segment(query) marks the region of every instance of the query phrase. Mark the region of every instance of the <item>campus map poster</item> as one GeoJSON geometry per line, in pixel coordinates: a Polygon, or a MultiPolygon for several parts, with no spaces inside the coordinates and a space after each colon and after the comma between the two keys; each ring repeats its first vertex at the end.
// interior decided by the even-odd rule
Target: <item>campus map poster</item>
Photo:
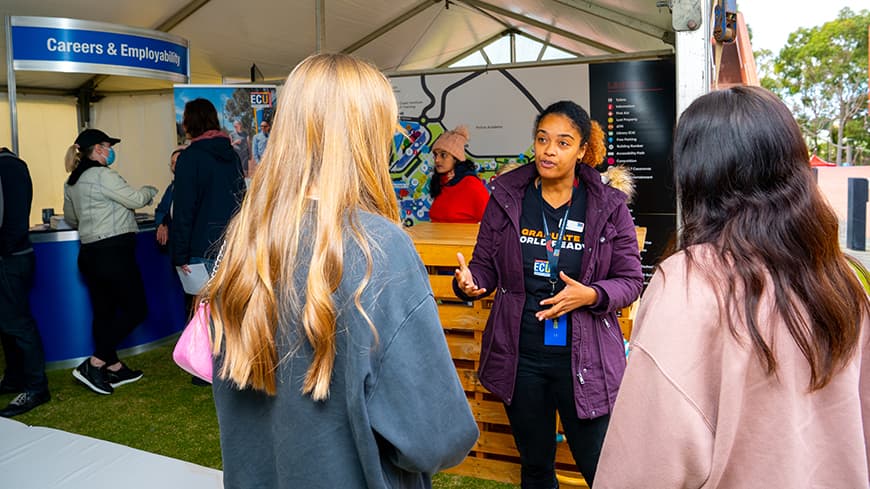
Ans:
{"type": "Polygon", "coordinates": [[[400,121],[409,136],[397,135],[394,141],[394,154],[390,169],[399,202],[402,219],[408,224],[429,220],[429,180],[433,173],[433,158],[430,147],[444,131],[463,125],[469,128],[469,141],[465,153],[477,167],[479,176],[486,181],[492,178],[498,168],[512,162],[526,163],[531,159],[534,121],[539,112],[556,100],[571,99],[588,108],[588,65],[577,64],[557,66],[400,77],[391,78],[399,106],[400,121]]]}
{"type": "Polygon", "coordinates": [[[233,146],[239,156],[248,178],[256,167],[255,148],[258,139],[265,137],[257,134],[263,131],[263,121],[268,123],[264,126],[269,127],[276,104],[276,87],[272,85],[174,85],[175,124],[178,144],[184,143],[186,138],[182,126],[182,121],[185,104],[189,101],[198,98],[208,99],[216,108],[221,129],[230,136],[233,146]]]}

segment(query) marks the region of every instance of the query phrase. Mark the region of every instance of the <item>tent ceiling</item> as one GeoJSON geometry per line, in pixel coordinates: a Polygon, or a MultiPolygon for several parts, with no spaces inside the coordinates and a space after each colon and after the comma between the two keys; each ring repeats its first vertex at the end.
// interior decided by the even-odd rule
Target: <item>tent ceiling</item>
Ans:
{"type": "MultiPolygon", "coordinates": [[[[349,51],[372,61],[385,71],[392,72],[437,68],[489,40],[510,31],[519,32],[584,57],[592,57],[672,50],[662,39],[672,33],[670,12],[650,0],[448,0],[324,0],[325,24],[324,51],[349,51]]],[[[118,0],[4,0],[0,6],[0,14],[63,17],[100,21],[156,29],[186,8],[199,7],[180,22],[173,22],[169,32],[190,40],[191,68],[195,78],[197,73],[214,73],[233,78],[248,78],[251,65],[255,63],[267,79],[281,79],[302,59],[317,49],[316,0],[152,0],[144,1],[118,0]]],[[[15,78],[20,90],[32,87],[74,90],[92,77],[86,75],[30,72],[18,72],[15,78]]],[[[102,91],[166,88],[172,85],[168,82],[112,76],[99,78],[98,89],[102,91]]],[[[0,39],[0,57],[5,61],[5,40],[0,39]]],[[[6,84],[6,73],[0,73],[0,84],[6,84]]]]}

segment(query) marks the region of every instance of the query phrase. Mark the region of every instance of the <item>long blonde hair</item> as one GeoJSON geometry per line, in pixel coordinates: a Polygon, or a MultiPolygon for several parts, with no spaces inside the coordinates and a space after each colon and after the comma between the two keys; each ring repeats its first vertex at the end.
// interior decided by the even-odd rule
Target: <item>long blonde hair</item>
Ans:
{"type": "Polygon", "coordinates": [[[213,280],[203,293],[211,298],[215,354],[225,341],[224,361],[217,374],[240,388],[251,388],[274,396],[276,389],[276,369],[279,362],[275,341],[281,311],[300,311],[301,328],[314,353],[301,391],[316,400],[327,399],[335,356],[336,308],[332,297],[343,276],[344,245],[341,238],[349,234],[362,249],[368,263],[366,278],[355,291],[355,304],[361,311],[360,296],[372,271],[371,250],[356,217],[356,211],[367,211],[398,222],[399,214],[389,173],[390,144],[397,126],[397,106],[390,82],[376,67],[345,54],[321,54],[308,57],[291,72],[279,96],[269,143],[238,214],[231,220],[226,233],[226,250],[213,280]],[[308,266],[303,302],[293,285],[296,268],[308,266]],[[310,243],[312,254],[309,265],[296,261],[302,242],[310,243]],[[289,300],[289,307],[282,307],[281,300],[289,300]]]}

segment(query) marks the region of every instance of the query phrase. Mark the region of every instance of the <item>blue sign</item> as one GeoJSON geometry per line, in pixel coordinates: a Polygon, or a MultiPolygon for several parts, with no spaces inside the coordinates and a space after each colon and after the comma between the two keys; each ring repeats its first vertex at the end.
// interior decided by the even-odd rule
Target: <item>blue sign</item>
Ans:
{"type": "Polygon", "coordinates": [[[70,19],[35,17],[11,17],[11,36],[14,70],[109,74],[164,79],[179,82],[188,82],[189,62],[188,42],[184,39],[161,32],[103,23],[70,19]]]}

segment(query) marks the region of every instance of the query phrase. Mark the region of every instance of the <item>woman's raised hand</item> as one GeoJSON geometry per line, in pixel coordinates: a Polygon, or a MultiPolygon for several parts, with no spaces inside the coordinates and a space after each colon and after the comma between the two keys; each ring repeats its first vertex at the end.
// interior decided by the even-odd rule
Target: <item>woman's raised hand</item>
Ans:
{"type": "Polygon", "coordinates": [[[458,251],[457,256],[459,264],[459,268],[455,270],[455,278],[460,288],[464,294],[470,297],[477,297],[486,293],[486,289],[478,288],[474,281],[472,274],[466,263],[466,261],[462,253],[458,251]]]}

